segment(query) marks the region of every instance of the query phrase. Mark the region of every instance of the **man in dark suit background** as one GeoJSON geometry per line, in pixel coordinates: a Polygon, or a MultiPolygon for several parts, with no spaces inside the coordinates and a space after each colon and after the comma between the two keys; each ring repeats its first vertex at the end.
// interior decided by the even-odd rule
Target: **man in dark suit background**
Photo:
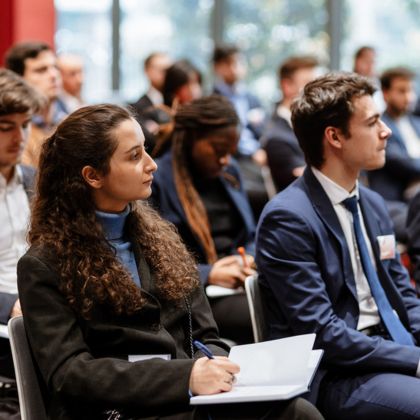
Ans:
{"type": "Polygon", "coordinates": [[[379,193],[387,200],[408,202],[420,188],[420,117],[414,116],[411,111],[412,106],[415,100],[415,94],[413,82],[415,74],[406,68],[400,67],[390,69],[384,72],[381,77],[381,85],[386,108],[382,118],[392,131],[386,153],[386,161],[385,166],[368,174],[370,187],[379,193]]]}
{"type": "Polygon", "coordinates": [[[303,95],[292,107],[293,127],[305,155],[307,166],[303,176],[277,195],[264,209],[257,231],[257,261],[271,339],[306,333],[317,333],[315,347],[324,349],[324,357],[309,395],[327,419],[369,419],[382,417],[387,419],[420,418],[420,403],[417,397],[420,392],[420,303],[396,252],[392,225],[383,199],[357,182],[360,171],[376,169],[384,165],[386,144],[391,132],[381,119],[372,96],[375,90],[368,80],[354,74],[338,74],[321,77],[306,85],[303,95]]]}
{"type": "Polygon", "coordinates": [[[307,56],[295,56],[287,59],[280,65],[278,73],[279,79],[279,84],[283,95],[281,102],[277,104],[272,116],[263,134],[261,141],[267,154],[268,165],[277,191],[280,191],[286,187],[294,180],[302,175],[305,165],[304,156],[292,128],[290,107],[293,101],[300,93],[305,85],[315,77],[315,73],[318,63],[315,58],[307,56]]]}
{"type": "Polygon", "coordinates": [[[171,59],[167,54],[160,52],[153,52],[144,60],[144,72],[149,82],[149,86],[147,92],[140,97],[138,101],[131,105],[140,124],[146,128],[151,134],[155,134],[159,127],[159,111],[155,108],[163,104],[163,99],[162,90],[165,77],[165,73],[167,69],[171,64],[171,59]]]}

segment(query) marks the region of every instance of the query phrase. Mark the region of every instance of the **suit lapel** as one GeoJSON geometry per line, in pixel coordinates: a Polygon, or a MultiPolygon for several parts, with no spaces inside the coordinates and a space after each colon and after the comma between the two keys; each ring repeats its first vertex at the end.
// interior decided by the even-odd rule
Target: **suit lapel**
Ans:
{"type": "Polygon", "coordinates": [[[306,185],[308,194],[315,210],[321,220],[326,227],[333,235],[337,241],[341,255],[344,277],[346,283],[354,298],[358,300],[356,287],[353,270],[351,264],[351,259],[347,243],[339,221],[332,204],[324,190],[309,168],[306,168],[304,175],[304,181],[306,185]]]}

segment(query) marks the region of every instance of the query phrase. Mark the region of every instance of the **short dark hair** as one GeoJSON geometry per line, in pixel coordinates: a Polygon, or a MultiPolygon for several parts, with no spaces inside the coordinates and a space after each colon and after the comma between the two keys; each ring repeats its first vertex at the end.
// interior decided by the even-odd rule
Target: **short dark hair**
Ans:
{"type": "Polygon", "coordinates": [[[311,69],[317,67],[319,64],[318,60],[314,57],[310,56],[292,56],[285,60],[279,67],[278,71],[278,75],[280,80],[293,77],[295,72],[301,69],[311,69]]]}
{"type": "Polygon", "coordinates": [[[373,95],[376,89],[368,79],[353,73],[336,72],[328,74],[308,83],[305,87],[302,94],[292,105],[292,124],[300,145],[304,153],[307,164],[320,169],[324,161],[323,150],[323,141],[325,129],[329,126],[337,127],[347,136],[349,135],[348,128],[349,121],[354,111],[352,100],[367,95],[373,95]]]}
{"type": "Polygon", "coordinates": [[[52,49],[49,45],[43,42],[37,41],[32,41],[28,42],[24,42],[13,45],[6,53],[5,58],[5,64],[7,68],[22,76],[24,75],[25,69],[25,60],[29,58],[36,58],[41,52],[46,51],[51,51],[52,49]]]}
{"type": "Polygon", "coordinates": [[[190,80],[192,75],[196,74],[198,78],[199,83],[202,84],[202,76],[200,71],[189,60],[184,59],[174,62],[166,71],[164,83],[162,90],[163,95],[164,99],[164,104],[171,107],[176,93],[179,88],[187,84],[190,80]]]}
{"type": "Polygon", "coordinates": [[[415,76],[415,73],[409,69],[405,67],[396,67],[385,70],[380,78],[380,81],[382,90],[390,90],[391,86],[394,79],[399,78],[407,80],[413,80],[415,76]]]}
{"type": "Polygon", "coordinates": [[[376,51],[374,47],[365,45],[366,46],[361,46],[361,47],[357,49],[354,55],[354,60],[356,60],[358,59],[367,52],[373,52],[375,53],[376,51]]]}
{"type": "Polygon", "coordinates": [[[239,53],[240,51],[238,47],[232,44],[226,44],[222,45],[216,45],[213,52],[212,62],[215,64],[220,62],[225,61],[234,55],[239,53]]]}
{"type": "Polygon", "coordinates": [[[0,116],[2,116],[17,113],[25,113],[27,112],[34,113],[38,111],[46,105],[46,99],[26,82],[18,75],[10,70],[2,68],[4,69],[0,69],[0,116]]]}

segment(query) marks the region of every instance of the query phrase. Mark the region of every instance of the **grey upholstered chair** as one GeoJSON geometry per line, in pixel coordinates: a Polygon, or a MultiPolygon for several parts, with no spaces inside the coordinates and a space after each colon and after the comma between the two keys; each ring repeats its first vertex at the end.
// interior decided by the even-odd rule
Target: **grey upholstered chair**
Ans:
{"type": "Polygon", "coordinates": [[[9,336],[12,352],[18,390],[19,400],[22,420],[47,420],[47,418],[42,391],[26,334],[23,317],[17,317],[10,319],[8,324],[9,336]]]}

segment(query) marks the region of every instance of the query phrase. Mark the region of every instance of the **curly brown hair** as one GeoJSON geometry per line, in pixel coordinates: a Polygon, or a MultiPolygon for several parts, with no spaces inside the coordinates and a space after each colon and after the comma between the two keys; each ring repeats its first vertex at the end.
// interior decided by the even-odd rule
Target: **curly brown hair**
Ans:
{"type": "MultiPolygon", "coordinates": [[[[113,105],[105,104],[81,108],[72,114],[60,124],[55,132],[43,145],[37,181],[37,193],[33,205],[29,241],[32,245],[39,246],[58,256],[58,269],[61,279],[61,289],[72,307],[86,319],[96,304],[106,304],[117,315],[130,315],[141,309],[145,302],[145,298],[106,240],[101,224],[96,220],[95,207],[91,189],[81,174],[82,168],[89,165],[105,176],[109,172],[110,160],[118,144],[113,132],[123,121],[134,118],[126,109],[113,105]]],[[[195,263],[176,233],[174,227],[164,220],[144,202],[131,203],[131,210],[125,226],[134,246],[139,246],[154,276],[157,293],[163,299],[182,302],[199,284],[195,263]]]]}

